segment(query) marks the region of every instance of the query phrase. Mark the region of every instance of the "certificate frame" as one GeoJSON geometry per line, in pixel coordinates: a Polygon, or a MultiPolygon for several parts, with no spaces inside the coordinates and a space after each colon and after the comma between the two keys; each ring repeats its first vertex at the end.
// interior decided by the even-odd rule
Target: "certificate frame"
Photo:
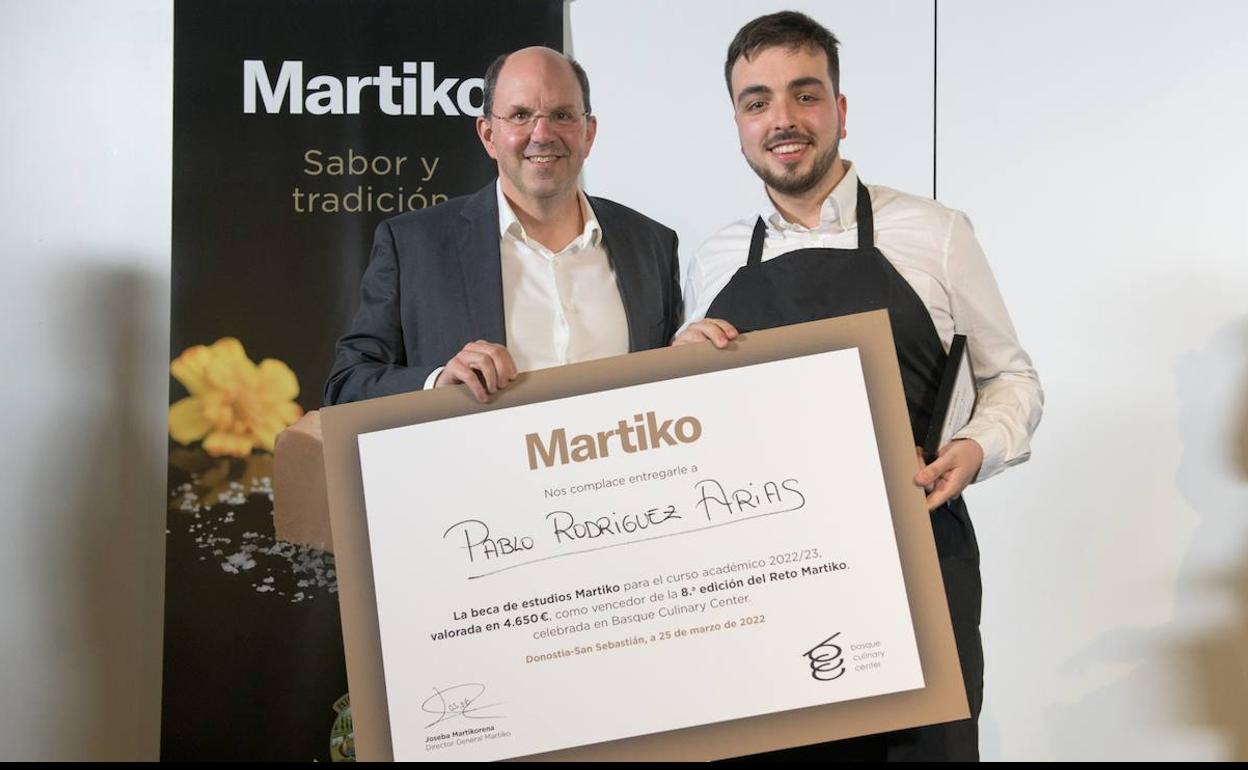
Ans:
{"type": "Polygon", "coordinates": [[[322,409],[327,489],[339,586],[339,599],[357,756],[362,761],[393,760],[393,754],[358,441],[359,434],[652,382],[850,348],[858,349],[925,684],[925,688],[679,729],[523,757],[543,761],[596,761],[713,760],[969,717],[969,710],[924,493],[912,481],[918,467],[887,311],[881,310],[740,335],[725,351],[703,344],[653,350],[522,374],[506,389],[480,405],[464,386],[408,393],[322,409]]]}

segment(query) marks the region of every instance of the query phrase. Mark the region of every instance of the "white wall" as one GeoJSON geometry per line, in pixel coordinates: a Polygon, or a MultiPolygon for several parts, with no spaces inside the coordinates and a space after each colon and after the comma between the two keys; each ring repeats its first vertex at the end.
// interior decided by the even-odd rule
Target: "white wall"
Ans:
{"type": "Polygon", "coordinates": [[[742,159],[723,71],[727,46],[743,23],[759,15],[785,9],[800,10],[820,18],[843,40],[841,89],[848,97],[847,136],[841,153],[859,163],[865,180],[932,195],[933,6],[916,0],[800,0],[676,0],[575,0],[571,6],[573,53],[590,76],[592,105],[600,123],[597,138],[585,171],[585,185],[596,194],[625,203],[678,230],[683,262],[687,264],[699,243],[730,221],[755,214],[765,199],[761,184],[742,159]]]}
{"type": "MultiPolygon", "coordinates": [[[[939,198],[970,213],[1047,390],[1048,404],[1032,461],[971,492],[984,555],[988,676],[982,743],[986,759],[1248,758],[1248,404],[1248,51],[1243,44],[1248,8],[1235,0],[1020,4],[947,0],[939,3],[939,198]]],[[[8,407],[0,453],[0,488],[6,490],[0,684],[6,703],[0,728],[7,758],[155,758],[157,742],[168,346],[168,276],[172,10],[160,0],[6,0],[0,7],[0,143],[6,184],[0,187],[0,348],[9,364],[0,392],[8,407]]],[[[704,235],[756,205],[758,190],[739,156],[720,72],[724,47],[740,22],[780,5],[758,2],[576,0],[572,8],[574,46],[591,75],[602,131],[586,174],[589,186],[680,228],[686,258],[704,235]]],[[[842,36],[850,137],[843,146],[870,181],[931,193],[931,2],[799,2],[842,36]]]]}
{"type": "Polygon", "coordinates": [[[1248,759],[1248,143],[1248,6],[1241,2],[1053,2],[1023,5],[982,0],[941,0],[939,24],[938,191],[941,199],[970,213],[1047,391],[1046,414],[1029,464],[983,486],[971,499],[984,556],[988,683],[983,744],[986,755],[1014,759],[1248,759]]]}
{"type": "Polygon", "coordinates": [[[156,758],[158,738],[161,622],[163,592],[165,420],[168,392],[172,10],[166,2],[7,1],[0,5],[0,170],[0,350],[6,363],[0,394],[4,408],[0,468],[5,534],[0,540],[0,615],[4,628],[0,649],[0,739],[7,759],[99,759],[156,758]]]}

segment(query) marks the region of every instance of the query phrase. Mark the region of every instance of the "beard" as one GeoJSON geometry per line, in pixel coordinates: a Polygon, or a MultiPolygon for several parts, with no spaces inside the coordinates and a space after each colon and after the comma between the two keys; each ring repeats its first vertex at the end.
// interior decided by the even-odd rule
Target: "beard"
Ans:
{"type": "MultiPolygon", "coordinates": [[[[809,170],[805,173],[799,173],[795,170],[788,170],[777,173],[764,163],[757,163],[746,155],[747,164],[768,187],[784,195],[796,196],[804,194],[815,188],[825,177],[838,157],[840,137],[836,136],[829,148],[815,156],[809,170]]],[[[795,134],[772,137],[769,141],[796,139],[809,141],[808,137],[795,134]]]]}

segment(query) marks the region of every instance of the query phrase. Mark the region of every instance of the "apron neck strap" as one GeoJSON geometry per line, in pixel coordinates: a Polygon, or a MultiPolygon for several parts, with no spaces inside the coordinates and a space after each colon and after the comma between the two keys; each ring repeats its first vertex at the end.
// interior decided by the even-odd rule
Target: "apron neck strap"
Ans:
{"type": "MultiPolygon", "coordinates": [[[[874,237],[873,214],[869,191],[859,178],[857,182],[857,204],[856,213],[858,236],[858,250],[868,250],[874,248],[874,237]]],[[[760,216],[756,220],[751,239],[746,266],[755,266],[761,263],[761,257],[766,236],[766,225],[764,219],[760,216]]]]}
{"type": "Polygon", "coordinates": [[[858,234],[858,250],[867,250],[874,247],[874,232],[872,207],[869,192],[860,178],[857,182],[857,201],[856,214],[858,234]]]}
{"type": "Polygon", "coordinates": [[[748,255],[747,266],[756,266],[760,264],[763,247],[766,236],[766,225],[763,218],[758,216],[752,235],[748,255]]]}

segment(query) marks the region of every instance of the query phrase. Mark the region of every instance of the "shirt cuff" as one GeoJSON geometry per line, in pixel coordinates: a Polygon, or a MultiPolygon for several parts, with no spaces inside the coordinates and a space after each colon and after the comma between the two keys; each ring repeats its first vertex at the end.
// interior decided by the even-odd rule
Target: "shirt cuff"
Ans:
{"type": "Polygon", "coordinates": [[[445,368],[445,366],[441,366],[434,369],[426,379],[422,389],[428,390],[434,388],[437,380],[440,375],[445,368]]]}
{"type": "Polygon", "coordinates": [[[992,427],[976,428],[973,424],[969,424],[953,436],[953,440],[964,439],[971,439],[977,442],[983,452],[983,460],[973,483],[981,482],[1001,472],[1006,466],[1005,462],[1006,444],[1004,437],[1000,435],[1000,431],[992,427]]]}

